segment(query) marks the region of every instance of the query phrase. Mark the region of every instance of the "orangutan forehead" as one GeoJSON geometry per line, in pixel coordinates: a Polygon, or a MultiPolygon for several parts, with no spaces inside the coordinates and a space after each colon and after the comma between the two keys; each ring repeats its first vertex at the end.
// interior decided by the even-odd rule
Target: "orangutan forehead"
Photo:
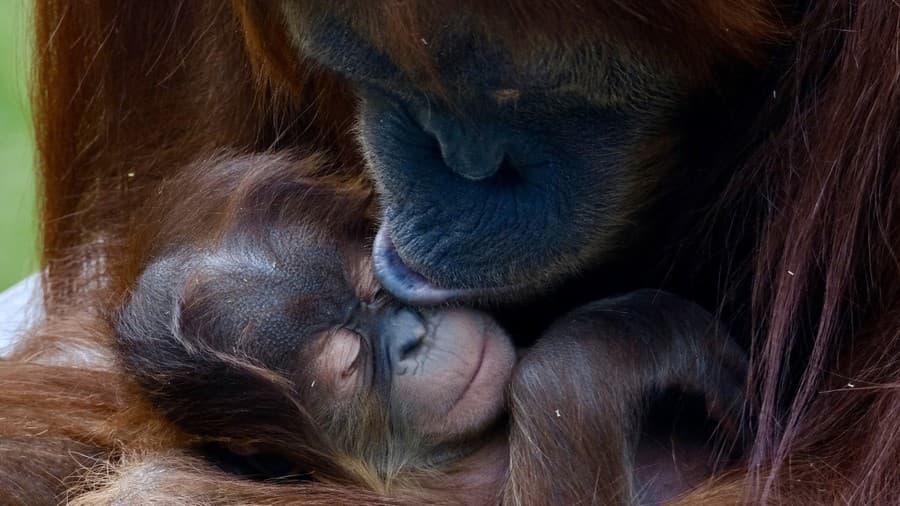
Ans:
{"type": "Polygon", "coordinates": [[[752,61],[761,56],[765,46],[778,38],[782,30],[773,20],[777,17],[770,2],[759,0],[687,0],[674,6],[659,2],[625,2],[610,0],[570,3],[531,1],[486,2],[473,0],[452,2],[415,1],[397,2],[349,0],[341,2],[325,1],[298,2],[290,0],[283,4],[287,21],[298,43],[314,53],[325,47],[332,51],[346,49],[347,38],[338,33],[343,30],[368,43],[373,50],[416,79],[429,80],[448,77],[435,75],[433,69],[454,69],[464,77],[467,72],[480,74],[489,81],[491,69],[500,75],[515,63],[526,80],[540,86],[549,85],[541,80],[534,83],[535,72],[529,72],[528,65],[541,65],[546,81],[583,80],[584,75],[595,75],[598,69],[618,64],[656,66],[651,57],[689,75],[705,77],[716,61],[740,59],[752,61]],[[472,62],[457,62],[460,54],[470,54],[472,62]],[[675,60],[686,65],[670,65],[675,60]]]}
{"type": "Polygon", "coordinates": [[[364,15],[344,16],[339,12],[319,15],[307,21],[303,18],[291,28],[294,43],[301,53],[356,83],[399,93],[416,89],[440,100],[470,99],[470,95],[494,98],[497,102],[514,101],[521,95],[533,92],[580,95],[608,105],[636,92],[645,95],[648,88],[677,89],[668,82],[674,78],[667,70],[669,66],[659,64],[646,55],[630,54],[627,48],[612,49],[612,44],[602,41],[569,44],[548,40],[525,52],[472,23],[449,18],[432,30],[418,27],[415,38],[405,38],[389,35],[405,28],[389,31],[364,15]]]}

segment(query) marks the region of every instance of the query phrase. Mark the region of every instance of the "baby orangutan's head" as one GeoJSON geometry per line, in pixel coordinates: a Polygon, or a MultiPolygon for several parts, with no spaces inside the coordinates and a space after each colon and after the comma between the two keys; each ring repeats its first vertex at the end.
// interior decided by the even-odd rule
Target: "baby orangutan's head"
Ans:
{"type": "MultiPolygon", "coordinates": [[[[486,314],[469,309],[418,309],[401,304],[383,291],[375,280],[365,239],[369,230],[350,219],[332,219],[328,226],[303,218],[302,207],[335,205],[276,179],[279,189],[308,198],[265,200],[267,223],[248,219],[261,204],[252,200],[234,208],[243,214],[207,243],[177,248],[149,264],[117,322],[117,343],[121,362],[151,399],[179,428],[241,456],[274,455],[291,465],[291,472],[345,481],[384,479],[405,469],[427,470],[461,458],[480,445],[482,437],[494,428],[504,411],[506,388],[516,355],[506,333],[486,314]]],[[[271,195],[265,177],[260,189],[247,195],[271,195]]]]}

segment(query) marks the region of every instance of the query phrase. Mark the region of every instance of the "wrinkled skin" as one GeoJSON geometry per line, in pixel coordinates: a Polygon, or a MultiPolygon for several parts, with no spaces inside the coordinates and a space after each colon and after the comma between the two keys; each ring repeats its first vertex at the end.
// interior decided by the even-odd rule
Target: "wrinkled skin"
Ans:
{"type": "Polygon", "coordinates": [[[311,15],[286,3],[284,10],[288,25],[296,32],[295,45],[303,55],[348,79],[358,94],[358,132],[363,151],[380,194],[384,214],[374,251],[375,267],[384,287],[402,299],[423,305],[454,299],[520,299],[594,266],[616,259],[648,233],[648,216],[654,212],[666,180],[677,180],[687,159],[681,140],[689,131],[685,118],[692,114],[689,97],[701,87],[666,59],[609,41],[569,48],[549,47],[515,57],[480,32],[474,31],[463,6],[427,42],[435,75],[427,82],[400,65],[366,36],[350,14],[325,8],[311,15]]]}

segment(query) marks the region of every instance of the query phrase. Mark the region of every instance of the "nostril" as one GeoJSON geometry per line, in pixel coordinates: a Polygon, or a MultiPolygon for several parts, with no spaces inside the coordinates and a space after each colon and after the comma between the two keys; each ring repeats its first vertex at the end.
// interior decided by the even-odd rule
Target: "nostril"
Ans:
{"type": "Polygon", "coordinates": [[[468,180],[479,181],[490,177],[497,173],[505,156],[503,147],[491,133],[472,128],[464,128],[454,122],[439,122],[430,129],[426,129],[437,141],[444,164],[454,173],[468,180]]]}
{"type": "Polygon", "coordinates": [[[473,181],[480,181],[491,177],[499,171],[504,157],[503,153],[484,146],[472,145],[456,146],[453,150],[445,148],[443,152],[444,162],[453,172],[466,179],[473,181]]]}
{"type": "Polygon", "coordinates": [[[401,346],[399,350],[398,357],[401,361],[409,358],[417,352],[422,345],[424,338],[424,332],[422,335],[416,338],[409,339],[404,342],[401,346]]]}
{"type": "Polygon", "coordinates": [[[388,331],[388,337],[391,341],[394,357],[397,361],[401,361],[410,358],[420,351],[427,335],[427,330],[420,316],[415,312],[405,308],[397,311],[391,319],[388,331]]]}
{"type": "Polygon", "coordinates": [[[510,185],[521,183],[524,179],[522,173],[516,165],[512,161],[508,155],[504,155],[499,165],[499,167],[495,175],[495,178],[498,182],[510,185]]]}

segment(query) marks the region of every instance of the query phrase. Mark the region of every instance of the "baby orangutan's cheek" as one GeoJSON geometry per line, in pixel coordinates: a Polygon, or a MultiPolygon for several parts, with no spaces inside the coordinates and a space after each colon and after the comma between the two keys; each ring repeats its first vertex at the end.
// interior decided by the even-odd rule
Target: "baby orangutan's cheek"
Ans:
{"type": "Polygon", "coordinates": [[[395,365],[392,396],[392,407],[420,432],[443,437],[454,437],[473,434],[484,430],[502,414],[505,404],[505,392],[515,360],[515,351],[509,338],[493,319],[477,311],[455,309],[426,314],[428,334],[419,352],[405,358],[395,365]]]}

